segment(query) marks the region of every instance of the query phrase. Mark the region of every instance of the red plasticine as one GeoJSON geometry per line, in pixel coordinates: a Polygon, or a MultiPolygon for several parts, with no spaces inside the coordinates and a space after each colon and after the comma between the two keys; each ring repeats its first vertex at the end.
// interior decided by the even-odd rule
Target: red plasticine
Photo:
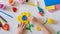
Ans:
{"type": "Polygon", "coordinates": [[[17,10],[17,8],[16,7],[12,7],[13,12],[16,12],[17,10]]]}
{"type": "Polygon", "coordinates": [[[43,16],[45,15],[41,13],[43,12],[39,12],[40,15],[43,16]]]}
{"type": "Polygon", "coordinates": [[[10,25],[6,24],[2,26],[2,29],[8,31],[9,30],[9,26],[10,25]]]}

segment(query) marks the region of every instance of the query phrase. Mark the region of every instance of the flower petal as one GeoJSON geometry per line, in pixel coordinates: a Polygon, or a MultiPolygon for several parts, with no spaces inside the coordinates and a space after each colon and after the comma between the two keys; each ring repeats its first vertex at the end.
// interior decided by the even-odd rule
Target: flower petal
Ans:
{"type": "Polygon", "coordinates": [[[18,16],[18,21],[21,22],[22,22],[22,17],[20,16],[18,16]]]}
{"type": "Polygon", "coordinates": [[[29,17],[30,17],[30,13],[28,12],[26,12],[26,16],[29,17]]]}
{"type": "Polygon", "coordinates": [[[26,25],[27,24],[30,22],[27,20],[24,21],[26,25]]]}
{"type": "Polygon", "coordinates": [[[21,14],[22,16],[26,15],[26,12],[22,12],[21,14]]]}

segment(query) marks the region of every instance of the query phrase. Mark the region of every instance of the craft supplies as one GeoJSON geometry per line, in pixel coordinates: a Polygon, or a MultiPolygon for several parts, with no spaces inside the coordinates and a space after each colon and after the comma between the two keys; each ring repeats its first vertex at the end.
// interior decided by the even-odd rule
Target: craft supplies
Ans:
{"type": "Polygon", "coordinates": [[[2,26],[2,29],[8,31],[9,30],[9,26],[10,25],[6,24],[2,26]]]}
{"type": "Polygon", "coordinates": [[[12,7],[13,12],[16,12],[17,10],[17,8],[16,7],[12,7]]]}
{"type": "Polygon", "coordinates": [[[32,32],[31,28],[35,26],[34,25],[29,23],[26,28],[26,30],[30,30],[28,31],[32,32]]]}
{"type": "Polygon", "coordinates": [[[18,21],[21,22],[25,22],[25,24],[28,24],[30,22],[26,19],[30,16],[30,13],[28,12],[22,12],[20,16],[18,16],[18,21]]]}
{"type": "Polygon", "coordinates": [[[6,22],[7,22],[1,15],[0,18],[6,22]]]}
{"type": "Polygon", "coordinates": [[[12,16],[2,11],[0,11],[0,13],[2,13],[10,17],[10,18],[14,18],[12,16]]]}
{"type": "Polygon", "coordinates": [[[0,19],[0,23],[1,21],[2,25],[6,24],[6,23],[1,17],[0,19]]]}
{"type": "Polygon", "coordinates": [[[60,31],[58,31],[57,34],[60,34],[60,31]]]}
{"type": "Polygon", "coordinates": [[[56,10],[55,5],[51,5],[53,6],[47,6],[46,9],[49,10],[55,10],[55,8],[56,10]]]}
{"type": "Polygon", "coordinates": [[[60,0],[44,0],[46,7],[46,8],[49,12],[53,12],[57,10],[60,10],[60,6],[59,3],[60,5],[60,0]]]}
{"type": "Polygon", "coordinates": [[[26,30],[30,30],[28,31],[32,32],[31,28],[34,27],[33,24],[30,24],[29,20],[26,18],[30,17],[30,13],[28,12],[22,12],[21,15],[18,16],[18,20],[20,24],[21,23],[27,24],[26,30]]]}
{"type": "Polygon", "coordinates": [[[57,4],[56,6],[56,10],[60,10],[60,4],[57,4]]]}
{"type": "Polygon", "coordinates": [[[37,9],[39,10],[39,14],[42,16],[44,16],[44,12],[42,8],[39,7],[39,2],[37,2],[37,9]]]}
{"type": "Polygon", "coordinates": [[[39,12],[40,15],[43,16],[45,16],[41,13],[43,12],[39,12]]]}
{"type": "Polygon", "coordinates": [[[48,18],[48,23],[50,24],[54,24],[54,20],[52,18],[48,18]]]}
{"type": "Polygon", "coordinates": [[[27,3],[31,6],[35,6],[35,4],[33,2],[29,2],[27,3]]]}
{"type": "Polygon", "coordinates": [[[8,25],[6,20],[1,16],[0,17],[0,26],[2,26],[2,29],[8,31],[9,29],[9,25],[8,25]]]}
{"type": "Polygon", "coordinates": [[[39,31],[41,30],[39,26],[36,26],[36,30],[39,31]]]}
{"type": "Polygon", "coordinates": [[[4,9],[5,5],[4,7],[4,4],[0,4],[0,9],[4,9]]]}
{"type": "Polygon", "coordinates": [[[14,0],[10,0],[8,1],[10,5],[14,5],[14,0]]]}

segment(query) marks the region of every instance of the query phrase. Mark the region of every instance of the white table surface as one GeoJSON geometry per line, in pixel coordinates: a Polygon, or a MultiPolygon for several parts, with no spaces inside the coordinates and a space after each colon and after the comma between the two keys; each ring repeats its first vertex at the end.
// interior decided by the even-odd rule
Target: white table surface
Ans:
{"type": "MultiPolygon", "coordinates": [[[[52,25],[48,23],[47,22],[46,27],[48,27],[48,29],[50,29],[53,34],[54,34],[58,33],[56,32],[60,30],[60,10],[57,11],[53,13],[51,13],[46,10],[45,9],[45,5],[43,0],[35,0],[31,0],[35,5],[37,1],[39,1],[40,5],[40,7],[44,9],[45,13],[45,15],[46,16],[42,17],[38,14],[38,11],[36,7],[37,6],[33,7],[31,6],[26,4],[20,5],[17,4],[16,6],[18,9],[19,10],[15,13],[10,10],[5,10],[3,11],[9,14],[15,18],[11,18],[1,13],[0,14],[1,16],[5,18],[8,22],[8,23],[10,26],[10,31],[5,31],[1,29],[0,32],[0,34],[15,34],[15,29],[16,31],[17,26],[19,23],[17,20],[17,16],[20,15],[21,12],[26,11],[31,13],[31,15],[38,17],[36,18],[40,18],[44,19],[45,17],[52,18],[55,20],[56,20],[56,24],[52,24],[52,25]],[[47,25],[48,25],[49,26],[47,26],[47,25]]],[[[36,27],[32,28],[32,33],[28,32],[30,31],[26,32],[29,34],[43,34],[43,32],[41,31],[36,31],[35,28],[36,27]]],[[[6,0],[0,0],[0,2],[1,2],[7,5],[8,6],[9,6],[7,1],[9,0],[4,1],[6,0]]],[[[11,7],[10,6],[10,8],[11,8],[11,7]]]]}

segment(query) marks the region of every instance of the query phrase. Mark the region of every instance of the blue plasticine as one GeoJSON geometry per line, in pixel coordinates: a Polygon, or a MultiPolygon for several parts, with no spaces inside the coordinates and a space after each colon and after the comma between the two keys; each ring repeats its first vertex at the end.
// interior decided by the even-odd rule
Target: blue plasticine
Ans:
{"type": "Polygon", "coordinates": [[[0,11],[0,13],[2,13],[10,17],[10,18],[14,18],[12,16],[2,11],[0,11]]]}
{"type": "Polygon", "coordinates": [[[26,20],[27,18],[28,17],[24,16],[23,15],[22,20],[26,20]]]}
{"type": "Polygon", "coordinates": [[[44,13],[43,9],[38,6],[39,7],[37,7],[40,13],[41,11],[44,15],[44,13]]]}
{"type": "Polygon", "coordinates": [[[2,18],[2,21],[3,19],[6,23],[7,22],[1,15],[0,18],[2,18]]]}
{"type": "Polygon", "coordinates": [[[46,6],[48,6],[60,4],[60,0],[44,0],[46,6]]]}

